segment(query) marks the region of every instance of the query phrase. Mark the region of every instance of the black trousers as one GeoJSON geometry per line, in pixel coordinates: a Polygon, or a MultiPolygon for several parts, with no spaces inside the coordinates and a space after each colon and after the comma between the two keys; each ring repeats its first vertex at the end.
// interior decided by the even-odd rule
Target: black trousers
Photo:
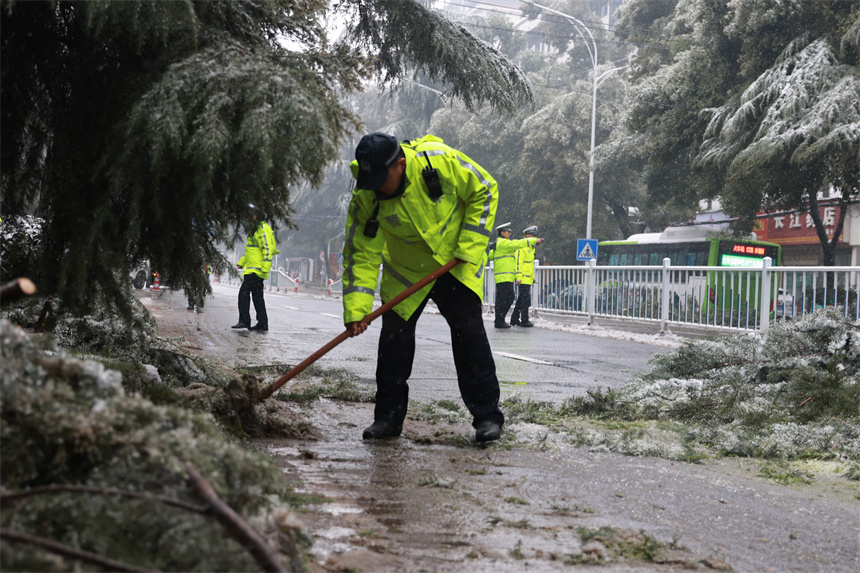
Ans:
{"type": "Polygon", "coordinates": [[[529,319],[528,313],[531,302],[531,285],[525,284],[520,284],[518,287],[518,293],[511,319],[512,324],[517,322],[528,323],[529,319]]]}
{"type": "Polygon", "coordinates": [[[244,275],[242,284],[239,290],[238,297],[239,321],[240,323],[251,325],[250,308],[250,302],[252,297],[256,314],[257,324],[268,329],[268,318],[263,294],[264,288],[264,279],[253,273],[244,275]]]}
{"type": "Polygon", "coordinates": [[[507,313],[514,301],[514,282],[502,282],[496,284],[495,313],[495,325],[503,325],[506,321],[505,317],[507,313]]]}
{"type": "Polygon", "coordinates": [[[477,427],[483,421],[493,421],[503,425],[504,416],[499,407],[500,390],[490,346],[483,323],[481,298],[450,274],[447,273],[438,279],[425,299],[408,321],[391,310],[382,316],[382,329],[379,340],[376,376],[377,388],[374,421],[387,421],[396,426],[402,426],[407,410],[409,389],[407,381],[411,374],[415,351],[415,336],[416,324],[427,301],[432,298],[451,329],[453,355],[462,399],[473,417],[473,426],[477,427]]]}

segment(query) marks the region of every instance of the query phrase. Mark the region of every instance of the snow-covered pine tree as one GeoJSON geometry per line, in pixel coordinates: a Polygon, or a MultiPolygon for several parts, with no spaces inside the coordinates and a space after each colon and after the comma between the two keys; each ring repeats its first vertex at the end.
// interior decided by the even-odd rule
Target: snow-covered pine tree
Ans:
{"type": "Polygon", "coordinates": [[[208,263],[217,270],[225,266],[216,244],[243,235],[250,222],[249,202],[261,207],[274,226],[290,226],[290,190],[303,183],[319,184],[326,164],[337,159],[338,144],[360,127],[358,119],[339,101],[342,94],[361,89],[365,80],[398,81],[412,68],[450,86],[449,94],[471,105],[485,104],[509,109],[533,97],[523,74],[498,51],[415,0],[248,0],[153,2],[147,0],[3,2],[0,11],[0,57],[2,61],[2,134],[0,162],[3,218],[31,213],[45,220],[39,257],[28,270],[43,294],[58,295],[65,308],[86,311],[98,294],[112,302],[122,300],[121,288],[127,269],[145,259],[176,285],[198,292],[204,287],[201,268],[208,263]],[[329,37],[329,20],[346,26],[338,41],[329,37]]]}

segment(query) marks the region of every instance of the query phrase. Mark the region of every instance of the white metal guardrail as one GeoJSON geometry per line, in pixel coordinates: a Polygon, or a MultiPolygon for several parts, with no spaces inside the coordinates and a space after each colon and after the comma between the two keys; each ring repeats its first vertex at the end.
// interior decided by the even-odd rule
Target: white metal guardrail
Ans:
{"type": "MultiPolygon", "coordinates": [[[[859,321],[858,288],[860,284],[860,267],[773,267],[769,258],[765,258],[763,268],[735,268],[700,266],[672,266],[668,257],[661,266],[597,266],[594,260],[583,266],[543,266],[536,264],[535,283],[532,288],[532,309],[545,312],[587,316],[590,322],[595,317],[621,318],[658,323],[663,332],[672,324],[745,330],[766,329],[771,321],[803,315],[825,306],[837,307],[846,316],[859,321]]],[[[492,271],[485,273],[485,302],[492,305],[494,298],[492,271]]]]}

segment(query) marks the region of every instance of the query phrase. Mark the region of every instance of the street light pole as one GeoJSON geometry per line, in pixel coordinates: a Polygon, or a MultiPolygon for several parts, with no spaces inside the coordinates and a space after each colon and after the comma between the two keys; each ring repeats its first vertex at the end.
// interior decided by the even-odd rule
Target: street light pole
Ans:
{"type": "Polygon", "coordinates": [[[598,57],[596,41],[587,26],[577,18],[534,2],[528,2],[534,6],[563,17],[568,20],[586,43],[586,47],[591,57],[593,69],[593,83],[592,106],[590,152],[589,169],[589,182],[588,191],[587,214],[586,239],[591,239],[592,229],[593,194],[594,176],[594,158],[596,123],[596,109],[597,89],[601,80],[611,73],[625,67],[615,68],[606,72],[599,77],[597,75],[598,57]],[[587,32],[591,42],[591,47],[588,46],[588,40],[583,33],[582,28],[587,32]]]}

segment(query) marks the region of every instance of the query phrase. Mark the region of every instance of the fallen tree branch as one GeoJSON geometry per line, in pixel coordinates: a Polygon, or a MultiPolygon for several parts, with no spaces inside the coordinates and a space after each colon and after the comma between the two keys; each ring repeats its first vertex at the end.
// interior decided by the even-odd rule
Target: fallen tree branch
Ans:
{"type": "Polygon", "coordinates": [[[256,531],[238,514],[218,497],[214,489],[190,463],[182,462],[189,477],[190,484],[198,494],[211,508],[214,516],[239,542],[246,546],[257,561],[265,571],[279,573],[287,573],[277,554],[270,548],[263,537],[256,531]]]}
{"type": "Polygon", "coordinates": [[[71,485],[53,485],[36,487],[26,490],[0,493],[0,502],[11,501],[37,495],[67,493],[77,493],[109,496],[113,495],[135,499],[152,499],[162,503],[192,512],[204,514],[209,513],[210,507],[194,504],[168,497],[155,494],[139,493],[113,488],[99,488],[87,486],[71,485]]]}
{"type": "Polygon", "coordinates": [[[122,562],[110,559],[94,553],[77,549],[37,536],[0,529],[0,538],[36,546],[47,550],[51,552],[98,565],[110,571],[138,573],[148,572],[156,570],[136,567],[122,562]]]}
{"type": "Polygon", "coordinates": [[[35,293],[37,289],[34,283],[28,278],[21,277],[7,282],[0,286],[0,303],[4,303],[12,301],[25,296],[29,296],[35,293]]]}

